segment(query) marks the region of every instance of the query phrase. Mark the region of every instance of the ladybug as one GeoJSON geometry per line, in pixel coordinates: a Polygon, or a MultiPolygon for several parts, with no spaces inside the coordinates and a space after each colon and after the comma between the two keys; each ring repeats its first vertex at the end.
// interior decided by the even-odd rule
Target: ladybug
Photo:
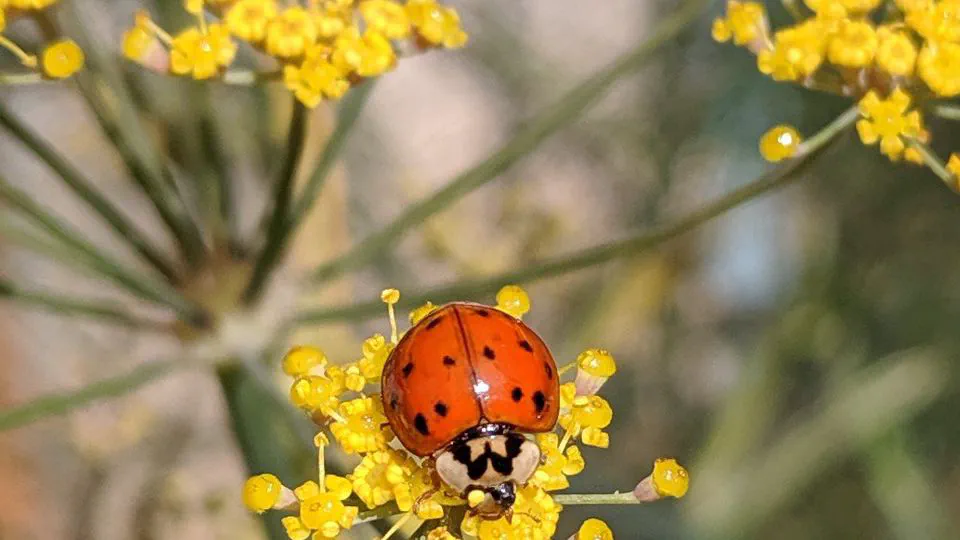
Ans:
{"type": "Polygon", "coordinates": [[[517,488],[525,485],[541,462],[541,453],[537,444],[524,435],[550,431],[555,427],[559,412],[559,377],[555,361],[542,339],[520,320],[498,309],[474,303],[456,302],[438,308],[409,330],[390,354],[383,371],[381,397],[388,422],[401,443],[411,454],[429,459],[439,479],[465,497],[472,490],[481,490],[485,499],[472,510],[482,518],[494,519],[511,514],[517,488]]]}

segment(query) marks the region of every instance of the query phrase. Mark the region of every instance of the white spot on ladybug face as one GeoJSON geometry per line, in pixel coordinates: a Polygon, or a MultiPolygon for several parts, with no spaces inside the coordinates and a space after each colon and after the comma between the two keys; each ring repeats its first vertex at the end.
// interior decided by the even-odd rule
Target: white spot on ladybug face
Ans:
{"type": "Polygon", "coordinates": [[[539,447],[519,433],[506,433],[506,434],[482,436],[454,444],[440,453],[436,460],[436,470],[441,479],[463,496],[470,489],[478,489],[493,488],[505,483],[512,483],[520,487],[527,483],[539,464],[541,455],[539,447]]]}

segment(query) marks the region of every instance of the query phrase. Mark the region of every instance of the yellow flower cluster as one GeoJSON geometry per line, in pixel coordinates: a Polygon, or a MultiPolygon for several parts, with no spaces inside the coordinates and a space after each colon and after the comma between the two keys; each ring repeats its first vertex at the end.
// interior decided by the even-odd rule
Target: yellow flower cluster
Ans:
{"type": "MultiPolygon", "coordinates": [[[[931,136],[924,128],[920,110],[908,110],[912,102],[923,111],[936,100],[960,96],[960,0],[899,0],[888,2],[877,0],[804,0],[805,14],[800,13],[795,24],[771,31],[763,3],[728,0],[724,15],[713,22],[712,35],[719,42],[731,41],[756,55],[758,70],[776,80],[798,83],[810,88],[857,98],[862,117],[857,126],[862,142],[869,145],[880,142],[880,151],[892,160],[904,159],[953,174],[954,189],[960,189],[957,172],[960,157],[952,156],[946,167],[925,146],[931,136]]],[[[761,154],[770,161],[779,161],[795,154],[800,135],[788,126],[777,126],[760,139],[761,154]]]]}
{"type": "Polygon", "coordinates": [[[280,2],[276,0],[237,0],[230,2],[185,0],[185,8],[197,17],[197,24],[174,36],[167,33],[144,14],[137,15],[134,27],[124,34],[123,51],[125,56],[154,70],[203,79],[222,77],[235,59],[238,41],[245,42],[276,60],[280,69],[261,75],[281,78],[286,86],[304,105],[313,108],[326,99],[339,99],[353,86],[395,68],[400,50],[462,47],[467,39],[456,11],[433,0],[323,0],[280,2]]]}
{"type": "MultiPolygon", "coordinates": [[[[409,520],[437,520],[444,518],[447,525],[428,532],[427,539],[446,540],[462,537],[486,539],[552,539],[562,508],[551,493],[568,488],[569,477],[583,472],[586,461],[574,441],[603,448],[609,446],[609,435],[603,431],[612,421],[613,411],[608,402],[594,393],[616,370],[616,361],[606,349],[589,349],[558,372],[576,371],[576,380],[563,384],[559,432],[542,433],[535,437],[544,458],[528,484],[518,488],[512,515],[493,520],[481,518],[470,510],[480,503],[473,492],[464,497],[443,485],[431,467],[432,460],[415,458],[400,446],[386,420],[378,391],[367,392],[369,386],[378,385],[386,360],[399,339],[393,308],[401,295],[390,288],[381,295],[390,315],[391,339],[377,333],[363,342],[359,359],[347,364],[331,365],[322,350],[308,346],[293,347],[282,360],[283,371],[294,379],[290,389],[290,400],[312,418],[321,430],[315,440],[319,454],[319,480],[306,482],[294,490],[286,487],[271,473],[250,477],[243,488],[244,505],[256,512],[276,510],[292,513],[282,519],[290,540],[331,538],[357,522],[399,515],[399,521],[384,539],[409,520]],[[324,474],[324,449],[332,439],[344,453],[357,455],[352,471],[344,478],[324,474]],[[449,515],[465,515],[458,530],[450,527],[449,515]],[[448,510],[465,506],[459,513],[448,510]]],[[[652,482],[652,496],[637,494],[634,503],[666,496],[682,496],[686,489],[686,472],[672,460],[661,460],[673,464],[668,473],[655,471],[645,482],[652,482]],[[676,486],[664,488],[667,475],[676,486]]],[[[497,295],[497,308],[518,317],[529,311],[531,302],[525,290],[515,286],[506,286],[497,295]]],[[[601,520],[589,519],[577,533],[577,538],[613,539],[611,531],[601,520]]],[[[437,307],[429,303],[410,312],[413,325],[437,307]]]]}
{"type": "Polygon", "coordinates": [[[0,47],[13,54],[22,65],[32,70],[36,70],[45,78],[54,80],[68,78],[83,67],[85,58],[82,50],[74,41],[67,39],[57,41],[46,46],[38,59],[36,55],[28,53],[9,38],[3,35],[8,23],[18,15],[47,8],[54,4],[58,0],[0,0],[0,47]]]}

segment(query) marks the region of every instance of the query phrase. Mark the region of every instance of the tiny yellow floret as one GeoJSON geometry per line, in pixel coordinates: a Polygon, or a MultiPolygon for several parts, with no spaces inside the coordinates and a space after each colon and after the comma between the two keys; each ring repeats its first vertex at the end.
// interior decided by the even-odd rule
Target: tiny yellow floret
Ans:
{"type": "Polygon", "coordinates": [[[960,187],[960,156],[956,153],[951,153],[946,166],[947,170],[952,174],[956,182],[956,187],[960,187]]]}
{"type": "Polygon", "coordinates": [[[468,494],[467,498],[468,504],[471,508],[475,508],[481,504],[484,501],[485,497],[484,493],[480,490],[471,490],[468,494]]]}
{"type": "Polygon", "coordinates": [[[47,47],[42,54],[41,63],[44,74],[48,77],[54,79],[61,79],[69,77],[78,71],[83,67],[85,58],[82,50],[73,40],[64,40],[55,43],[47,47]]]}
{"type": "Polygon", "coordinates": [[[246,481],[243,490],[243,503],[249,509],[257,513],[262,513],[274,507],[281,495],[282,484],[277,477],[271,474],[261,474],[250,478],[246,481]]]}
{"type": "Polygon", "coordinates": [[[411,325],[415,325],[432,312],[438,308],[433,303],[429,301],[411,311],[409,315],[409,320],[411,325]]]}
{"type": "Polygon", "coordinates": [[[385,289],[381,292],[381,300],[388,304],[395,304],[399,302],[400,296],[400,291],[393,288],[385,289]]]}
{"type": "Polygon", "coordinates": [[[655,461],[652,476],[653,485],[659,496],[669,496],[677,498],[683,497],[687,492],[689,485],[689,475],[686,469],[677,463],[676,459],[668,458],[659,458],[655,461]]]}
{"type": "Polygon", "coordinates": [[[612,355],[606,349],[598,348],[592,348],[585,351],[580,354],[577,359],[577,367],[592,376],[610,378],[616,371],[616,363],[612,355]]]}
{"type": "Polygon", "coordinates": [[[576,540],[614,540],[613,533],[606,523],[599,519],[595,518],[589,518],[583,522],[576,535],[576,540]]]}
{"type": "Polygon", "coordinates": [[[791,157],[795,155],[801,141],[801,138],[797,130],[791,126],[785,125],[777,125],[766,132],[760,139],[759,148],[760,152],[764,159],[770,162],[778,162],[791,157]]]}
{"type": "Polygon", "coordinates": [[[310,346],[296,346],[289,350],[283,359],[282,366],[285,374],[295,377],[305,375],[312,369],[316,367],[323,368],[327,363],[327,358],[323,351],[318,348],[310,346]]]}
{"type": "Polygon", "coordinates": [[[519,319],[530,310],[531,306],[529,296],[523,288],[515,285],[507,285],[500,289],[496,296],[497,308],[519,319]]]}

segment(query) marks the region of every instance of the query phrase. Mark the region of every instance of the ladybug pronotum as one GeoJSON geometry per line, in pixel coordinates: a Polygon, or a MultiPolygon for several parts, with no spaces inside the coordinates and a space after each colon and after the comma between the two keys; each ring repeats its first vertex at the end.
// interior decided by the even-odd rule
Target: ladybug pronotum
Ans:
{"type": "Polygon", "coordinates": [[[559,414],[559,377],[554,359],[541,338],[521,321],[498,309],[478,304],[458,302],[445,305],[435,310],[408,331],[390,354],[383,371],[381,396],[389,424],[404,447],[414,455],[432,460],[439,478],[463,496],[474,490],[482,491],[485,499],[472,510],[480,517],[494,519],[511,512],[517,489],[527,483],[541,461],[540,448],[524,434],[547,432],[554,428],[559,414]]]}

